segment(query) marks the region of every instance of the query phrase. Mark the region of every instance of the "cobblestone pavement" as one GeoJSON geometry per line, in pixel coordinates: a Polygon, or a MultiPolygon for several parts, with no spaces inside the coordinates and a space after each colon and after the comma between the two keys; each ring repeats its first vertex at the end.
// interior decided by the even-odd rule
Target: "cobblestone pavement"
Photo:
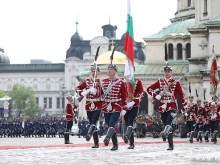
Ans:
{"type": "Polygon", "coordinates": [[[121,137],[119,137],[119,149],[116,151],[110,151],[111,145],[105,148],[102,142],[103,138],[100,139],[100,148],[96,149],[92,149],[92,139],[90,142],[86,142],[84,138],[79,138],[75,136],[69,137],[74,144],[66,145],[63,144],[64,140],[60,138],[0,138],[0,164],[15,165],[22,165],[26,164],[31,165],[55,165],[59,164],[96,165],[101,165],[105,164],[110,165],[114,165],[118,164],[127,165],[135,164],[142,165],[161,165],[165,164],[167,165],[172,164],[184,165],[188,164],[193,165],[199,165],[220,164],[220,143],[215,144],[209,143],[201,143],[195,142],[191,145],[187,139],[174,138],[174,151],[168,151],[166,150],[168,146],[167,142],[162,142],[161,138],[155,139],[151,137],[143,138],[135,138],[136,144],[135,149],[131,150],[127,149],[128,145],[123,143],[121,137]]]}

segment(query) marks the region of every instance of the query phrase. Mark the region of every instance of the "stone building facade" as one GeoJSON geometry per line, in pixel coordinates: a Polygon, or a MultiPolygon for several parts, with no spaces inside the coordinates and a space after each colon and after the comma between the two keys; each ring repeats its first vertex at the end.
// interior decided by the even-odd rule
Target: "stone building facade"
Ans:
{"type": "MultiPolygon", "coordinates": [[[[203,91],[206,90],[206,99],[212,99],[209,94],[210,88],[210,80],[209,75],[212,52],[212,48],[214,44],[217,58],[219,64],[220,40],[220,0],[177,0],[177,10],[174,18],[170,19],[171,23],[167,26],[157,33],[143,38],[145,43],[139,42],[135,42],[135,76],[141,79],[145,88],[158,79],[163,76],[163,68],[165,64],[164,56],[165,52],[164,44],[168,45],[169,64],[173,67],[174,77],[180,80],[184,90],[186,97],[188,97],[188,84],[191,83],[192,95],[195,96],[195,88],[199,92],[199,97],[203,97],[203,91]]],[[[101,46],[99,54],[98,63],[101,69],[101,78],[106,77],[106,69],[109,62],[109,57],[111,53],[111,46],[117,45],[115,55],[114,63],[119,66],[119,76],[123,76],[125,56],[122,52],[125,34],[122,35],[120,39],[116,39],[116,33],[117,27],[110,24],[102,26],[103,32],[103,36],[97,36],[90,40],[83,40],[83,38],[78,32],[78,22],[76,22],[76,33],[71,37],[70,46],[67,50],[66,55],[65,62],[57,64],[48,63],[36,64],[10,64],[10,61],[5,54],[3,49],[0,49],[0,89],[6,92],[10,90],[16,83],[31,87],[36,93],[36,99],[43,113],[58,114],[62,112],[66,101],[65,97],[69,94],[74,94],[74,88],[83,79],[89,75],[91,65],[94,61],[94,57],[98,46],[101,46]]],[[[154,108],[151,102],[151,98],[146,94],[141,104],[140,111],[150,114],[154,113],[154,108]]],[[[85,111],[83,111],[84,101],[80,105],[80,116],[86,116],[85,111]]],[[[217,93],[219,96],[219,87],[217,93]]]]}
{"type": "MultiPolygon", "coordinates": [[[[220,35],[220,0],[177,0],[177,12],[175,13],[175,17],[170,19],[171,24],[164,28],[159,32],[153,35],[144,38],[146,45],[146,52],[147,54],[145,64],[146,69],[151,70],[150,74],[146,74],[145,81],[146,87],[163,74],[163,67],[165,64],[164,58],[165,50],[164,48],[165,42],[168,46],[169,64],[173,67],[174,77],[181,80],[186,97],[189,96],[188,86],[190,81],[192,90],[192,96],[196,96],[195,92],[196,88],[200,99],[203,99],[204,89],[206,92],[206,97],[209,101],[211,99],[210,90],[210,70],[212,55],[212,49],[214,45],[217,58],[219,64],[220,43],[219,45],[220,35]]],[[[152,104],[148,104],[148,109],[153,110],[152,104]]],[[[219,87],[217,90],[217,94],[219,97],[219,87]]],[[[147,102],[151,103],[151,98],[149,98],[147,102]]]]}

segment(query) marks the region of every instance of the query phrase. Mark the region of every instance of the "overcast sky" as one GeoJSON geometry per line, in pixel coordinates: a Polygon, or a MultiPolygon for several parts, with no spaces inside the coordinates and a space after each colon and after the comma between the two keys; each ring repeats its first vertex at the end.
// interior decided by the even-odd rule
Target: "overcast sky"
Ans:
{"type": "MultiPolygon", "coordinates": [[[[0,0],[0,48],[5,49],[5,54],[9,57],[11,64],[29,64],[31,59],[43,59],[51,61],[54,63],[64,63],[66,52],[70,45],[70,38],[76,31],[76,27],[75,23],[78,18],[78,32],[84,38],[82,39],[90,40],[97,36],[102,36],[102,30],[101,26],[105,25],[109,23],[118,27],[116,34],[117,39],[121,38],[121,36],[126,30],[127,8],[127,0],[0,0]]],[[[170,24],[170,18],[173,18],[177,8],[177,0],[131,0],[131,7],[133,19],[134,37],[136,41],[139,41],[143,38],[158,32],[164,27],[170,24]]]]}

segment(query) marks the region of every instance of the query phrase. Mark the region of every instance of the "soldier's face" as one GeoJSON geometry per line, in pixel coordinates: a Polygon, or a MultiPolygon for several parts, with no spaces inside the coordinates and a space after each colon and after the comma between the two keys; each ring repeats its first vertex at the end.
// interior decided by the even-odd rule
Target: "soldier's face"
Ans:
{"type": "Polygon", "coordinates": [[[217,96],[216,98],[215,96],[213,99],[214,102],[217,102],[218,100],[217,96]]]}
{"type": "Polygon", "coordinates": [[[165,78],[170,78],[172,75],[172,71],[164,71],[164,74],[165,78]]]}
{"type": "Polygon", "coordinates": [[[73,98],[71,97],[69,98],[68,99],[69,102],[73,102],[73,98]]]}
{"type": "Polygon", "coordinates": [[[91,73],[92,77],[93,77],[97,78],[99,74],[99,71],[95,70],[92,70],[91,73]]]}
{"type": "Polygon", "coordinates": [[[116,73],[116,70],[112,68],[108,68],[108,73],[109,77],[114,77],[116,73]]]}
{"type": "Polygon", "coordinates": [[[192,97],[190,97],[189,100],[191,102],[193,102],[194,98],[192,97]]]}

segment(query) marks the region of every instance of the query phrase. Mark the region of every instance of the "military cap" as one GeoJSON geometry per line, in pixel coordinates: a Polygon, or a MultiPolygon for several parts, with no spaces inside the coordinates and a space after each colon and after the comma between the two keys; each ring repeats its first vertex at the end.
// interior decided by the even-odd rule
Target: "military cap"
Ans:
{"type": "Polygon", "coordinates": [[[101,69],[97,66],[93,65],[91,67],[91,71],[96,70],[99,72],[100,70],[101,69]]]}
{"type": "Polygon", "coordinates": [[[201,99],[197,99],[197,103],[201,102],[202,100],[201,99]]]}
{"type": "Polygon", "coordinates": [[[211,97],[213,98],[211,99],[217,98],[218,100],[218,97],[219,96],[215,95],[211,97]]]}
{"type": "Polygon", "coordinates": [[[109,64],[108,67],[108,69],[111,68],[115,70],[116,71],[118,71],[118,67],[114,64],[109,64]]]}
{"type": "Polygon", "coordinates": [[[168,71],[172,71],[172,68],[171,67],[167,65],[167,66],[164,67],[164,72],[168,71]]]}

